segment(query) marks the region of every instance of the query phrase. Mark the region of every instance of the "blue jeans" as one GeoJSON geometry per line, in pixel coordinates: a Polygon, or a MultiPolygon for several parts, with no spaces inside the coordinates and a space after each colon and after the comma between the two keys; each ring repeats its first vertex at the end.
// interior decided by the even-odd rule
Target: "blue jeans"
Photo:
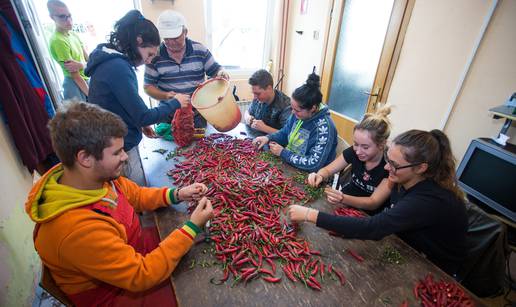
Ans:
{"type": "Polygon", "coordinates": [[[75,98],[81,101],[87,102],[87,96],[82,92],[73,79],[69,77],[65,77],[64,79],[63,86],[63,92],[64,100],[67,100],[75,98]]]}
{"type": "Polygon", "coordinates": [[[126,152],[129,156],[127,161],[123,168],[122,175],[138,184],[139,186],[143,187],[147,186],[147,184],[139,151],[138,145],[133,147],[133,148],[126,152]]]}

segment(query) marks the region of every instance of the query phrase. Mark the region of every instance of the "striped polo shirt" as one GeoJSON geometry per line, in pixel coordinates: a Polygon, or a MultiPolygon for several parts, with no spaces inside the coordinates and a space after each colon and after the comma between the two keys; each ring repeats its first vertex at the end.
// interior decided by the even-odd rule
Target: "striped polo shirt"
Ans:
{"type": "Polygon", "coordinates": [[[144,85],[152,85],[164,91],[172,91],[185,94],[192,94],[195,90],[205,79],[205,74],[213,78],[221,67],[214,59],[211,53],[204,45],[186,38],[186,48],[184,56],[180,64],[170,57],[165,46],[162,42],[159,49],[159,55],[154,58],[151,64],[146,65],[144,80],[144,85]]]}

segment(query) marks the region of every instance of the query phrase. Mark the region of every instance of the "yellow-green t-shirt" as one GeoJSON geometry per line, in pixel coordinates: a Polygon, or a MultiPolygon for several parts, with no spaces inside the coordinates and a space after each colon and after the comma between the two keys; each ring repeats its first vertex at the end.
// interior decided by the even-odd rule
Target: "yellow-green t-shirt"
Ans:
{"type": "MultiPolygon", "coordinates": [[[[83,47],[82,43],[76,33],[69,31],[67,35],[57,31],[51,36],[49,43],[51,56],[58,62],[62,69],[63,73],[65,77],[71,77],[69,72],[64,68],[64,62],[68,60],[73,60],[84,63],[86,62],[83,52],[83,47]]],[[[84,80],[88,80],[89,78],[85,76],[83,68],[78,72],[84,80]]]]}

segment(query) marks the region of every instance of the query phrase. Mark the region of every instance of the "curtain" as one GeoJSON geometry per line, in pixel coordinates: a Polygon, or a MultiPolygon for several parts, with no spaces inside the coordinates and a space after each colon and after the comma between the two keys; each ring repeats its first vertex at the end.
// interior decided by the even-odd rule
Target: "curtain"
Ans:
{"type": "Polygon", "coordinates": [[[32,61],[27,45],[21,32],[10,1],[0,0],[0,104],[5,121],[10,130],[13,140],[23,162],[30,172],[36,169],[41,172],[41,165],[53,152],[47,123],[49,119],[49,113],[53,116],[53,110],[47,93],[32,61]]]}

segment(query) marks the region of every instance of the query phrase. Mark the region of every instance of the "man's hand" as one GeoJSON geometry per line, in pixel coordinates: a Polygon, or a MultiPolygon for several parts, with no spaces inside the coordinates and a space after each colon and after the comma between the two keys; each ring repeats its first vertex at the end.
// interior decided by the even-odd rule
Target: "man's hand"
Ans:
{"type": "Polygon", "coordinates": [[[83,63],[73,60],[67,60],[66,62],[65,60],[63,64],[66,70],[70,73],[77,72],[84,68],[84,67],[83,63]]]}
{"type": "Polygon", "coordinates": [[[177,197],[178,195],[179,200],[183,201],[184,200],[188,201],[193,200],[198,200],[202,198],[206,193],[208,189],[205,184],[199,183],[194,183],[190,185],[179,189],[177,197]]]}
{"type": "Polygon", "coordinates": [[[267,125],[261,120],[254,119],[251,124],[251,128],[255,129],[262,132],[266,132],[265,129],[268,128],[268,125],[267,125]]]}
{"type": "Polygon", "coordinates": [[[230,77],[228,73],[225,70],[221,69],[217,72],[216,76],[219,77],[220,77],[228,81],[229,81],[230,77]]]}
{"type": "Polygon", "coordinates": [[[152,126],[147,126],[142,128],[142,131],[145,136],[149,138],[157,138],[158,136],[155,132],[152,126]]]}
{"type": "Polygon", "coordinates": [[[307,180],[309,186],[314,187],[318,187],[324,179],[322,175],[321,175],[317,173],[313,172],[309,174],[307,180]]]}
{"type": "Polygon", "coordinates": [[[282,151],[285,148],[279,144],[275,142],[271,142],[269,145],[269,146],[271,153],[272,153],[277,156],[280,156],[282,151]]]}
{"type": "Polygon", "coordinates": [[[340,191],[334,189],[330,187],[327,187],[325,190],[328,202],[335,205],[339,204],[343,204],[344,194],[340,191]]]}
{"type": "Polygon", "coordinates": [[[259,149],[260,149],[269,142],[269,138],[265,136],[260,136],[258,137],[257,137],[252,141],[253,145],[257,146],[258,148],[259,149]]]}
{"type": "Polygon", "coordinates": [[[173,97],[178,100],[181,106],[181,108],[187,108],[190,103],[190,96],[185,94],[177,94],[173,97]]]}
{"type": "Polygon", "coordinates": [[[254,120],[254,116],[250,115],[249,112],[246,111],[244,114],[244,121],[247,125],[252,126],[252,124],[254,120]]]}
{"type": "Polygon", "coordinates": [[[196,207],[192,213],[190,218],[191,222],[198,226],[200,228],[204,227],[207,221],[214,217],[213,210],[210,200],[209,200],[205,197],[203,197],[199,202],[196,207]]]}

